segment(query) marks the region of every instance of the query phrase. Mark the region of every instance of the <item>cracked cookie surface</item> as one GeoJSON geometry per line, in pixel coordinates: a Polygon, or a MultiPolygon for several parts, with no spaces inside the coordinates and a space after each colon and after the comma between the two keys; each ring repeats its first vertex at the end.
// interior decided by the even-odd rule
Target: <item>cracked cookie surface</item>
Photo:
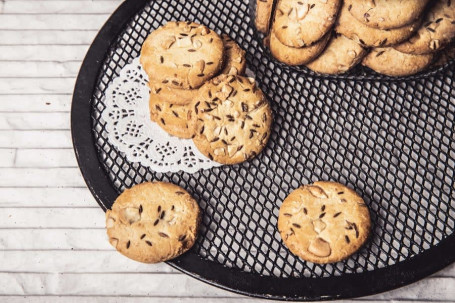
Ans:
{"type": "Polygon", "coordinates": [[[193,140],[199,151],[214,161],[224,164],[237,164],[252,158],[259,154],[265,146],[269,138],[272,119],[271,109],[268,101],[261,90],[257,88],[254,79],[241,76],[222,75],[213,79],[200,88],[198,96],[194,100],[192,106],[195,129],[195,136],[193,140]]]}
{"type": "Polygon", "coordinates": [[[224,47],[222,39],[214,31],[203,25],[190,22],[168,22],[167,24],[152,32],[145,41],[142,47],[140,61],[145,71],[151,80],[176,88],[187,89],[192,89],[200,87],[203,83],[217,74],[223,65],[224,53],[224,47]]]}
{"type": "Polygon", "coordinates": [[[127,257],[140,262],[149,263],[157,263],[172,259],[182,254],[191,248],[196,240],[200,217],[200,211],[197,202],[182,188],[174,184],[162,182],[150,182],[137,185],[125,190],[116,200],[111,209],[106,212],[106,226],[110,244],[127,257]]]}
{"type": "Polygon", "coordinates": [[[333,182],[318,181],[311,185],[305,185],[293,191],[284,201],[279,212],[278,227],[282,240],[292,253],[307,261],[321,264],[341,261],[356,252],[364,243],[367,239],[370,231],[371,222],[368,208],[361,197],[354,191],[343,185],[333,182]]]}
{"type": "Polygon", "coordinates": [[[276,37],[280,40],[282,44],[292,47],[299,47],[310,46],[323,37],[331,29],[335,22],[341,4],[341,0],[280,0],[277,5],[274,22],[272,28],[275,32],[276,37]]]}
{"type": "Polygon", "coordinates": [[[424,11],[429,0],[351,0],[345,0],[345,4],[349,9],[350,14],[360,22],[370,27],[382,29],[390,29],[402,27],[414,22],[424,11]]]}

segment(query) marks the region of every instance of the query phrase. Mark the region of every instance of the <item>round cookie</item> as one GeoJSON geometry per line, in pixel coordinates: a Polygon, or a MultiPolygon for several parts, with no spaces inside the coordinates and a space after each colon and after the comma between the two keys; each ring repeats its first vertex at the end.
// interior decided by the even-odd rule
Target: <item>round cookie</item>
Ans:
{"type": "Polygon", "coordinates": [[[143,67],[150,79],[176,88],[191,89],[200,87],[202,84],[217,74],[223,65],[224,51],[223,41],[216,33],[205,26],[190,22],[168,22],[167,24],[152,32],[145,41],[142,47],[140,60],[143,67]]]}
{"type": "Polygon", "coordinates": [[[413,54],[420,54],[433,53],[443,48],[455,38],[455,1],[448,1],[438,0],[426,15],[423,23],[415,35],[414,35],[407,41],[396,46],[394,48],[401,52],[413,54]]]}
{"type": "Polygon", "coordinates": [[[326,74],[338,74],[346,72],[360,62],[367,52],[360,44],[340,34],[337,34],[332,36],[332,37],[324,51],[313,61],[307,64],[307,67],[316,72],[326,74]]]}
{"type": "Polygon", "coordinates": [[[238,75],[242,75],[245,71],[246,66],[245,51],[234,41],[227,35],[223,34],[222,39],[224,44],[225,56],[225,64],[220,74],[238,75]]]}
{"type": "Polygon", "coordinates": [[[274,22],[272,28],[275,32],[276,37],[280,40],[282,44],[292,47],[300,47],[309,46],[322,38],[331,28],[335,22],[341,4],[341,0],[280,0],[276,9],[274,22]]]}
{"type": "Polygon", "coordinates": [[[257,30],[263,33],[267,34],[269,30],[270,21],[271,19],[272,11],[274,0],[257,0],[256,2],[255,19],[255,25],[257,30]]]}
{"type": "Polygon", "coordinates": [[[330,38],[331,34],[327,33],[322,39],[311,46],[299,48],[290,47],[283,44],[280,41],[272,31],[270,35],[270,50],[273,56],[279,61],[289,65],[300,65],[305,64],[309,62],[318,56],[324,49],[326,45],[330,38]]]}
{"type": "Polygon", "coordinates": [[[252,158],[261,152],[269,139],[272,120],[272,115],[269,103],[261,90],[256,87],[254,79],[240,76],[222,75],[213,79],[200,88],[198,97],[193,101],[193,118],[195,122],[195,136],[193,140],[199,151],[214,161],[224,164],[237,164],[252,158]]]}
{"type": "Polygon", "coordinates": [[[381,29],[390,29],[402,27],[411,23],[412,23],[422,15],[429,0],[349,0],[345,0],[345,6],[347,6],[351,15],[360,22],[370,27],[381,29]]]}
{"type": "Polygon", "coordinates": [[[200,211],[197,202],[182,188],[174,184],[162,182],[151,182],[133,186],[126,190],[118,197],[110,210],[106,211],[106,226],[110,244],[127,257],[140,262],[149,263],[156,263],[169,260],[182,254],[191,248],[195,242],[200,221],[200,211]]]}
{"type": "Polygon", "coordinates": [[[190,104],[182,105],[173,104],[162,100],[159,94],[151,93],[149,102],[150,114],[151,120],[155,122],[164,130],[169,134],[180,138],[187,139],[192,138],[194,134],[194,126],[192,122],[190,104]]]}
{"type": "Polygon", "coordinates": [[[415,74],[423,70],[431,64],[433,59],[433,54],[419,55],[406,54],[398,51],[391,47],[387,48],[378,48],[374,49],[363,59],[362,64],[374,70],[379,73],[391,76],[406,76],[415,74]]]}
{"type": "Polygon", "coordinates": [[[337,262],[347,258],[358,250],[368,238],[371,224],[369,211],[363,200],[356,192],[338,183],[318,181],[311,185],[305,185],[295,190],[284,200],[279,212],[278,223],[278,229],[284,243],[292,253],[307,261],[323,264],[337,262]]]}
{"type": "Polygon", "coordinates": [[[177,105],[182,105],[189,104],[193,99],[197,95],[198,89],[182,89],[174,88],[162,83],[151,80],[149,82],[149,86],[152,94],[156,94],[159,96],[160,100],[166,102],[177,105]]]}
{"type": "Polygon", "coordinates": [[[387,30],[378,29],[370,27],[358,21],[350,14],[346,5],[343,5],[337,23],[335,27],[335,31],[365,46],[374,47],[381,47],[393,45],[404,41],[410,37],[417,30],[421,23],[421,21],[417,20],[410,24],[400,28],[387,30]]]}

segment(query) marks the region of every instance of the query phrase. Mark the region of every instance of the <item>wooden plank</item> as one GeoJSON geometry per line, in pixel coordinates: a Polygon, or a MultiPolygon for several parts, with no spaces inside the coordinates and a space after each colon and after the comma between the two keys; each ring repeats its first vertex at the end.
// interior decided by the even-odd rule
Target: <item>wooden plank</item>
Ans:
{"type": "Polygon", "coordinates": [[[68,148],[72,147],[71,135],[70,131],[20,131],[16,130],[12,131],[4,131],[0,130],[0,148],[68,148]]]}
{"type": "MultiPolygon", "coordinates": [[[[88,250],[113,250],[108,242],[104,225],[97,228],[85,228],[77,229],[73,228],[45,229],[30,228],[14,229],[0,229],[0,250],[14,250],[16,253],[19,250],[27,250],[35,253],[39,250],[50,250],[50,253],[57,253],[57,250],[66,250],[70,253],[75,251],[88,250]]],[[[101,222],[105,219],[102,213],[98,217],[101,222]]],[[[24,271],[27,268],[23,267],[24,271]]]]}
{"type": "Polygon", "coordinates": [[[84,187],[85,183],[78,168],[48,168],[44,169],[30,168],[3,168],[0,177],[0,187],[22,187],[26,186],[29,187],[84,187]]]}
{"type": "Polygon", "coordinates": [[[105,228],[105,216],[103,210],[100,208],[0,208],[0,228],[105,228]]]}
{"type": "Polygon", "coordinates": [[[53,167],[78,167],[78,166],[73,149],[18,149],[16,156],[15,167],[34,167],[38,168],[53,167]]]}
{"type": "Polygon", "coordinates": [[[97,34],[98,30],[70,30],[72,31],[64,30],[42,30],[38,32],[34,30],[21,30],[19,31],[0,31],[0,45],[85,45],[89,46],[97,34]]]}
{"type": "MultiPolygon", "coordinates": [[[[8,260],[8,262],[0,262],[0,272],[27,272],[54,273],[58,272],[73,273],[119,273],[123,272],[128,273],[177,273],[179,272],[165,263],[153,264],[146,264],[134,261],[120,254],[112,247],[108,243],[105,247],[110,251],[10,251],[0,251],[0,257],[4,260],[8,260]]],[[[109,243],[104,238],[102,242],[109,243]]],[[[60,241],[60,239],[55,239],[55,241],[60,241]]]]}
{"type": "Polygon", "coordinates": [[[45,78],[52,77],[76,77],[79,71],[81,65],[79,61],[69,62],[42,62],[30,61],[26,62],[16,61],[0,61],[0,78],[9,78],[7,77],[15,78],[22,77],[26,78],[35,77],[41,77],[45,78]]]}
{"type": "Polygon", "coordinates": [[[72,96],[69,92],[67,95],[0,95],[0,112],[69,112],[71,108],[72,96]]]}
{"type": "Polygon", "coordinates": [[[0,273],[0,281],[2,281],[2,286],[0,289],[0,293],[11,295],[43,295],[47,294],[56,295],[63,295],[69,293],[76,295],[101,295],[116,296],[121,295],[152,296],[168,296],[187,297],[185,296],[209,297],[219,296],[228,297],[238,297],[238,295],[210,286],[204,283],[181,274],[167,274],[164,276],[161,274],[126,274],[122,273],[96,274],[72,274],[60,273],[50,274],[28,273],[24,274],[8,273],[0,273]]]}
{"type": "Polygon", "coordinates": [[[81,30],[99,30],[111,14],[96,14],[92,15],[70,14],[59,15],[57,14],[41,14],[37,15],[23,14],[0,14],[0,30],[74,30],[72,29],[81,30]]]}
{"type": "Polygon", "coordinates": [[[12,167],[14,164],[15,157],[16,153],[16,150],[14,149],[0,149],[0,167],[12,167]]]}
{"type": "Polygon", "coordinates": [[[18,187],[16,188],[0,188],[0,207],[32,207],[30,206],[39,207],[90,207],[94,206],[97,207],[98,205],[90,192],[87,188],[25,188],[18,187]]]}
{"type": "MultiPolygon", "coordinates": [[[[89,46],[83,45],[25,45],[27,46],[19,45],[0,45],[0,61],[44,61],[55,62],[76,61],[80,62],[84,58],[89,46]]],[[[2,16],[0,15],[0,21],[2,16]]]]}
{"type": "Polygon", "coordinates": [[[50,14],[110,14],[117,8],[118,4],[117,2],[109,1],[105,1],[93,2],[87,5],[87,1],[33,1],[5,1],[2,12],[4,14],[43,14],[41,13],[50,14]]]}
{"type": "Polygon", "coordinates": [[[74,88],[75,82],[73,78],[32,78],[28,79],[22,78],[2,78],[0,82],[0,92],[5,92],[9,94],[68,94],[73,92],[74,88]]]}
{"type": "Polygon", "coordinates": [[[70,130],[70,117],[69,113],[3,113],[0,117],[0,130],[70,130]]]}

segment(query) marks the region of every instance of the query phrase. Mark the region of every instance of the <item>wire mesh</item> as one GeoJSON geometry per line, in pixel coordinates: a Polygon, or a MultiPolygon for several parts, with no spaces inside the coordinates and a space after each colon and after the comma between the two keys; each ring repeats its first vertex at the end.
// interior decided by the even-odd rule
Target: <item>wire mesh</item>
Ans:
{"type": "Polygon", "coordinates": [[[394,79],[376,74],[361,67],[347,75],[335,77],[321,77],[307,70],[290,68],[275,61],[263,47],[261,37],[254,32],[249,11],[249,1],[217,1],[197,0],[184,2],[173,1],[151,1],[131,20],[106,55],[93,96],[92,105],[93,133],[101,161],[118,192],[137,183],[153,180],[169,181],[184,187],[198,200],[203,213],[200,235],[192,251],[207,260],[261,275],[281,277],[327,277],[370,271],[392,265],[429,249],[454,232],[455,226],[455,195],[453,179],[455,167],[454,120],[455,116],[455,99],[453,63],[428,73],[405,79],[394,79]],[[256,78],[259,85],[271,101],[274,113],[274,124],[269,143],[263,152],[253,160],[235,166],[224,166],[191,174],[183,173],[157,173],[137,163],[131,163],[108,142],[104,123],[100,118],[104,107],[104,94],[109,84],[119,73],[121,69],[139,55],[142,43],[149,33],[169,20],[190,20],[206,25],[220,33],[226,33],[247,51],[248,73],[256,78]],[[276,225],[279,208],[283,200],[295,187],[318,180],[333,180],[347,185],[357,191],[370,207],[373,224],[372,234],[365,247],[345,261],[333,264],[319,265],[303,261],[291,254],[282,243],[276,225]]]}

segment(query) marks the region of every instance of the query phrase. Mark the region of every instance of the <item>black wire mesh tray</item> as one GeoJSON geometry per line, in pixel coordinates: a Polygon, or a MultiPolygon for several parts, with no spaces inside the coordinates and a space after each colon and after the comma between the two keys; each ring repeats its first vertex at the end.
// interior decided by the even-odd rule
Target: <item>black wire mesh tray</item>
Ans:
{"type": "Polygon", "coordinates": [[[304,69],[289,68],[275,61],[262,44],[261,37],[251,27],[250,0],[214,1],[203,0],[185,1],[168,0],[164,1],[129,0],[123,3],[101,30],[86,56],[77,80],[72,103],[72,127],[73,143],[80,168],[88,186],[99,204],[106,211],[121,191],[135,184],[153,180],[169,181],[184,187],[199,201],[203,214],[200,236],[190,252],[168,263],[172,266],[204,282],[245,295],[284,300],[313,300],[358,297],[377,293],[411,283],[432,273],[455,261],[455,206],[454,197],[455,145],[454,141],[455,91],[453,62],[413,77],[396,79],[379,75],[363,68],[343,76],[323,77],[304,69]],[[248,70],[271,101],[274,113],[274,124],[270,140],[264,151],[253,160],[235,166],[224,166],[191,174],[183,173],[157,173],[137,163],[131,163],[107,141],[105,126],[101,118],[106,87],[119,73],[121,68],[138,56],[145,36],[168,20],[192,20],[229,35],[247,51],[248,70]],[[371,238],[359,252],[344,261],[332,264],[319,265],[303,261],[291,254],[282,243],[276,225],[279,208],[284,198],[296,187],[317,180],[337,181],[355,189],[365,200],[371,211],[373,226],[371,238]]]}

